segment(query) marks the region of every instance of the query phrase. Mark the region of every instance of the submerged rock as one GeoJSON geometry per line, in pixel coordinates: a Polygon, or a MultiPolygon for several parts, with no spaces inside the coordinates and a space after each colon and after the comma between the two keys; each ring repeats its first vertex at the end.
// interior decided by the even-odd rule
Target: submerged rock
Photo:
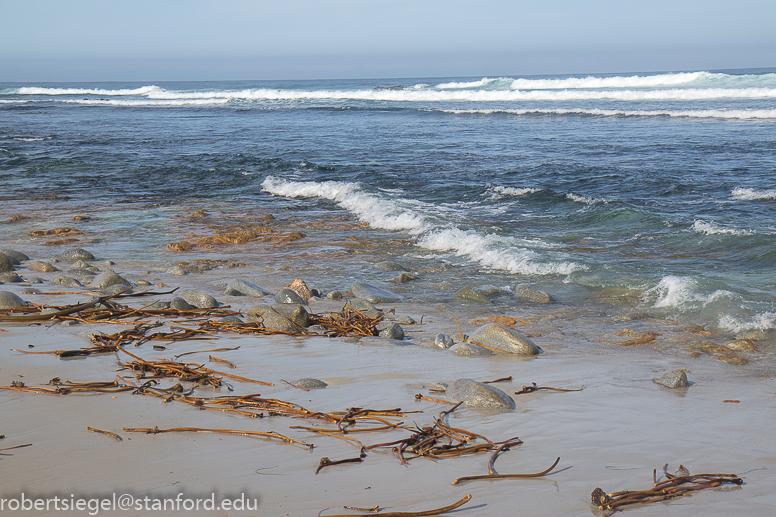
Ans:
{"type": "Polygon", "coordinates": [[[461,289],[454,294],[454,296],[460,298],[473,301],[490,304],[492,303],[489,299],[484,296],[470,287],[465,288],[461,289]]]}
{"type": "Polygon", "coordinates": [[[385,261],[377,263],[373,266],[376,270],[386,271],[407,271],[408,269],[402,265],[398,263],[389,261],[385,261]]]}
{"type": "Polygon", "coordinates": [[[398,283],[407,283],[411,281],[417,280],[420,278],[416,275],[411,273],[401,272],[396,278],[392,279],[393,282],[398,283]]]}
{"type": "Polygon", "coordinates": [[[304,378],[291,382],[292,385],[308,389],[308,390],[315,389],[324,389],[329,385],[323,381],[317,379],[311,378],[304,378]]]}
{"type": "Polygon", "coordinates": [[[515,409],[516,405],[513,399],[503,391],[488,385],[468,379],[459,379],[447,387],[445,396],[452,401],[463,401],[463,405],[469,407],[476,407],[492,409],[507,410],[515,409]]]}
{"type": "Polygon", "coordinates": [[[11,309],[19,307],[23,307],[28,304],[24,300],[14,293],[7,291],[0,291],[0,309],[11,309]]]}
{"type": "Polygon", "coordinates": [[[519,332],[494,323],[490,323],[479,328],[469,337],[469,341],[478,344],[500,351],[514,354],[533,355],[540,353],[540,349],[536,346],[534,342],[519,332]]]}
{"type": "Polygon", "coordinates": [[[669,388],[685,388],[690,386],[684,369],[679,369],[664,374],[658,379],[654,379],[654,382],[669,388]]]}
{"type": "Polygon", "coordinates": [[[404,300],[404,297],[398,294],[383,288],[360,282],[356,282],[352,284],[351,291],[355,297],[365,299],[372,303],[389,303],[398,302],[404,300]]]}
{"type": "Polygon", "coordinates": [[[515,294],[516,298],[540,304],[545,304],[552,303],[553,301],[552,297],[546,292],[534,289],[525,284],[520,284],[515,289],[515,294]]]}
{"type": "Polygon", "coordinates": [[[239,279],[232,279],[226,287],[225,295],[238,296],[261,297],[272,295],[270,292],[250,282],[239,279]]]}

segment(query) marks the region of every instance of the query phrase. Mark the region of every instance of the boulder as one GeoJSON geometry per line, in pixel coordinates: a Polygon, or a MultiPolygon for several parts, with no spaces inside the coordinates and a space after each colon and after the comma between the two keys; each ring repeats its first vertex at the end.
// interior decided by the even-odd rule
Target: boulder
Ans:
{"type": "Polygon", "coordinates": [[[519,332],[494,323],[490,323],[479,328],[469,337],[469,342],[504,352],[515,354],[534,355],[539,354],[540,350],[534,343],[534,342],[519,332]]]}
{"type": "Polygon", "coordinates": [[[487,298],[481,294],[470,287],[462,288],[453,295],[457,297],[468,300],[475,301],[483,303],[491,304],[492,302],[487,298]]]}
{"type": "Polygon", "coordinates": [[[365,299],[361,298],[354,298],[349,301],[351,307],[359,311],[366,316],[370,318],[374,318],[378,317],[383,314],[382,311],[378,310],[371,302],[365,299]]]}
{"type": "Polygon", "coordinates": [[[291,284],[285,287],[295,292],[299,297],[303,299],[305,303],[310,299],[313,295],[312,291],[308,288],[305,282],[301,279],[296,278],[291,284]]]}
{"type": "Polygon", "coordinates": [[[189,303],[181,297],[174,297],[169,304],[169,308],[181,311],[190,310],[197,308],[189,303]]]}
{"type": "Polygon", "coordinates": [[[239,279],[232,279],[226,287],[225,295],[237,296],[262,297],[271,295],[271,293],[253,283],[239,279]]]}
{"type": "Polygon", "coordinates": [[[34,261],[27,265],[27,269],[32,271],[45,272],[55,272],[59,270],[51,264],[39,261],[34,261]]]}
{"type": "Polygon", "coordinates": [[[86,250],[79,248],[75,248],[77,249],[68,250],[62,253],[60,257],[61,260],[66,262],[71,263],[78,261],[78,260],[91,261],[95,259],[94,255],[86,250]]]}
{"type": "Polygon", "coordinates": [[[249,308],[247,320],[250,322],[260,322],[268,329],[292,333],[300,333],[300,328],[304,328],[310,325],[309,313],[300,305],[292,307],[275,307],[267,305],[258,305],[249,308]]]}
{"type": "Polygon", "coordinates": [[[288,288],[284,288],[274,296],[274,301],[281,304],[303,305],[307,302],[294,291],[288,288]]]}
{"type": "Polygon", "coordinates": [[[53,283],[67,287],[83,287],[83,285],[77,280],[73,278],[61,275],[58,275],[53,281],[53,283]]]}
{"type": "Polygon", "coordinates": [[[0,253],[6,256],[13,265],[18,265],[22,262],[29,260],[29,258],[26,254],[19,252],[15,250],[7,249],[0,249],[0,253]]]}
{"type": "Polygon", "coordinates": [[[388,290],[365,283],[356,282],[352,284],[351,291],[355,297],[365,299],[372,303],[392,303],[404,300],[404,297],[388,290]]]}
{"type": "Polygon", "coordinates": [[[186,301],[189,304],[197,308],[211,308],[218,307],[220,304],[215,298],[209,295],[190,290],[184,290],[179,293],[179,297],[186,301]]]}
{"type": "Polygon", "coordinates": [[[0,272],[9,272],[14,271],[14,266],[10,259],[4,254],[0,252],[0,272]]]}
{"type": "Polygon", "coordinates": [[[439,348],[451,348],[454,344],[453,340],[449,335],[442,333],[438,333],[435,337],[434,344],[439,348]]]}
{"type": "Polygon", "coordinates": [[[504,392],[498,389],[488,385],[468,379],[459,379],[448,386],[445,392],[445,396],[452,401],[463,401],[463,406],[505,410],[511,410],[516,408],[514,400],[504,392]]]}
{"type": "Polygon", "coordinates": [[[515,289],[515,294],[516,298],[529,301],[533,303],[543,304],[552,303],[553,301],[552,297],[547,293],[539,290],[533,289],[526,284],[520,284],[515,289]]]}
{"type": "Polygon", "coordinates": [[[664,374],[658,379],[654,379],[655,382],[668,388],[685,388],[690,386],[684,369],[679,369],[664,374]]]}
{"type": "Polygon", "coordinates": [[[6,273],[1,275],[0,276],[0,283],[19,283],[24,281],[21,277],[14,273],[6,273]]]}
{"type": "Polygon", "coordinates": [[[11,292],[7,291],[0,291],[0,309],[11,309],[19,307],[23,307],[27,305],[25,301],[17,295],[11,292]]]}

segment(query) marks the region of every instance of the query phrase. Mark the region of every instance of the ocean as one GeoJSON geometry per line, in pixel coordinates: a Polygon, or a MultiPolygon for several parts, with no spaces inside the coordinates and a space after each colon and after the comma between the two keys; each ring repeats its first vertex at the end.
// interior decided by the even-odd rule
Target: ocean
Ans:
{"type": "Polygon", "coordinates": [[[235,254],[268,270],[303,278],[324,290],[345,289],[355,279],[386,285],[423,305],[458,307],[455,290],[468,286],[488,294],[495,312],[519,314],[524,303],[513,296],[517,285],[524,284],[551,294],[557,306],[583,309],[604,333],[614,318],[648,318],[700,329],[721,343],[759,331],[759,351],[774,358],[776,318],[776,69],[482,78],[425,78],[370,80],[0,84],[0,176],[4,246],[49,251],[28,230],[70,225],[69,215],[88,213],[96,218],[79,226],[86,236],[72,245],[110,247],[112,253],[130,255],[150,269],[197,258],[235,254]],[[244,244],[229,248],[197,248],[175,254],[166,245],[201,235],[205,228],[179,216],[201,210],[238,222],[269,213],[278,227],[301,230],[306,238],[283,245],[244,244]],[[381,260],[401,263],[419,279],[390,286],[390,275],[373,269],[381,260]],[[32,216],[24,226],[9,222],[16,215],[32,216]]]}

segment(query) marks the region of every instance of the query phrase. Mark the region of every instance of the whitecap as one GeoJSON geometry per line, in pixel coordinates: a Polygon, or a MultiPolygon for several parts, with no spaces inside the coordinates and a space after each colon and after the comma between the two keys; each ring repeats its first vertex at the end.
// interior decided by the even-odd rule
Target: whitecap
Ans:
{"type": "Polygon", "coordinates": [[[723,234],[736,235],[752,235],[757,233],[751,230],[728,228],[721,226],[713,221],[696,220],[692,226],[693,231],[707,235],[723,234]]]}
{"type": "Polygon", "coordinates": [[[731,192],[732,199],[743,200],[771,200],[776,199],[776,190],[772,189],[768,190],[759,190],[750,188],[736,187],[731,192]]]}

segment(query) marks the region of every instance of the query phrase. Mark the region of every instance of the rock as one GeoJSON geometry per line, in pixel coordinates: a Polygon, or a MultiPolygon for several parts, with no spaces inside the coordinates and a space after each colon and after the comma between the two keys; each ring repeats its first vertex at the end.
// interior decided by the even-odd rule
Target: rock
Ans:
{"type": "Polygon", "coordinates": [[[14,271],[14,267],[12,263],[8,257],[4,254],[0,252],[0,272],[9,272],[14,271]]]}
{"type": "Polygon", "coordinates": [[[451,348],[454,344],[453,340],[448,334],[441,333],[436,334],[434,342],[437,347],[442,348],[451,348]]]}
{"type": "Polygon", "coordinates": [[[297,278],[290,284],[286,287],[291,290],[295,292],[299,297],[303,299],[305,303],[313,296],[312,292],[310,290],[302,279],[297,278]]]}
{"type": "Polygon", "coordinates": [[[493,352],[485,348],[479,346],[472,343],[465,342],[461,342],[454,345],[450,348],[450,352],[456,355],[461,356],[482,356],[493,355],[493,352]]]}
{"type": "Polygon", "coordinates": [[[44,280],[38,277],[30,277],[25,281],[30,284],[39,284],[44,283],[44,280]]]}
{"type": "Polygon", "coordinates": [[[59,274],[53,281],[53,283],[67,287],[83,287],[83,285],[77,280],[73,278],[64,276],[59,274]]]}
{"type": "Polygon", "coordinates": [[[11,309],[19,307],[23,307],[27,305],[25,301],[17,295],[11,292],[7,291],[0,291],[0,309],[11,309]]]}
{"type": "Polygon", "coordinates": [[[647,313],[638,312],[634,313],[626,313],[613,316],[616,319],[626,321],[633,321],[651,318],[651,315],[647,313]]]}
{"type": "Polygon", "coordinates": [[[24,281],[21,277],[14,273],[5,273],[7,274],[0,275],[0,283],[19,283],[24,281]]]}
{"type": "Polygon", "coordinates": [[[51,264],[39,261],[34,261],[27,265],[27,269],[32,271],[45,272],[55,272],[59,270],[51,264]]]}
{"type": "Polygon", "coordinates": [[[454,294],[456,297],[473,301],[490,304],[492,303],[489,299],[473,289],[468,287],[461,289],[454,294]]]}
{"type": "Polygon", "coordinates": [[[98,289],[103,289],[115,285],[120,285],[126,287],[132,287],[131,283],[121,276],[111,271],[107,271],[102,273],[94,278],[90,284],[90,286],[98,289]]]}
{"type": "Polygon", "coordinates": [[[292,333],[300,333],[300,328],[304,328],[310,325],[309,313],[300,305],[292,307],[275,307],[267,305],[258,305],[250,308],[248,312],[248,316],[247,320],[250,322],[261,322],[268,329],[292,333]]]}
{"type": "Polygon", "coordinates": [[[66,251],[60,255],[60,259],[66,262],[71,263],[75,262],[79,260],[89,261],[93,261],[95,259],[94,255],[86,250],[79,248],[74,249],[66,251]]]}
{"type": "Polygon", "coordinates": [[[416,323],[416,321],[411,317],[407,315],[402,315],[396,319],[396,322],[400,324],[407,325],[412,325],[416,323]]]}
{"type": "Polygon", "coordinates": [[[71,264],[72,269],[73,268],[87,268],[92,267],[90,264],[82,260],[79,260],[71,264]]]}
{"type": "Polygon", "coordinates": [[[308,390],[315,389],[322,389],[327,388],[328,384],[320,380],[312,378],[304,378],[291,382],[292,385],[308,389],[308,390]]]}
{"type": "Polygon", "coordinates": [[[29,288],[25,288],[22,292],[22,294],[36,294],[41,292],[39,289],[28,287],[29,288]]]}
{"type": "Polygon", "coordinates": [[[516,298],[529,301],[533,303],[543,304],[552,303],[553,299],[549,294],[543,291],[533,289],[526,284],[519,284],[515,289],[515,294],[516,298]]]}
{"type": "Polygon", "coordinates": [[[764,330],[748,331],[743,333],[738,336],[738,339],[750,339],[756,341],[762,341],[771,340],[776,338],[776,329],[769,328],[764,330]]]}
{"type": "Polygon", "coordinates": [[[250,282],[238,279],[232,279],[227,286],[225,294],[233,296],[239,296],[262,297],[271,295],[271,293],[260,287],[250,282]]]}
{"type": "Polygon", "coordinates": [[[534,344],[534,342],[519,332],[494,323],[490,323],[479,328],[469,338],[470,342],[508,353],[530,355],[535,355],[540,353],[540,349],[534,344]]]}
{"type": "Polygon", "coordinates": [[[239,317],[235,315],[229,315],[231,316],[226,316],[218,319],[217,321],[221,322],[230,323],[243,323],[244,321],[239,317]]]}
{"type": "Polygon", "coordinates": [[[80,335],[90,340],[94,337],[97,336],[103,336],[107,335],[103,332],[98,330],[92,329],[93,330],[88,330],[81,333],[80,335]]]}
{"type": "Polygon", "coordinates": [[[139,279],[135,281],[135,285],[138,286],[149,286],[153,284],[147,280],[143,279],[139,279]]]}
{"type": "Polygon", "coordinates": [[[365,299],[361,298],[354,298],[349,301],[351,306],[355,309],[359,311],[366,316],[370,318],[374,318],[378,317],[383,314],[382,311],[378,310],[371,302],[365,299]]]}
{"type": "Polygon", "coordinates": [[[320,290],[315,288],[311,288],[310,291],[312,295],[312,297],[319,298],[323,298],[323,294],[320,290]]]}
{"type": "Polygon", "coordinates": [[[294,291],[288,288],[284,288],[274,296],[274,301],[278,303],[283,304],[303,305],[307,302],[294,291]]]}
{"type": "Polygon", "coordinates": [[[178,266],[174,266],[166,270],[166,274],[178,276],[188,275],[188,271],[178,266]]]}
{"type": "Polygon", "coordinates": [[[13,265],[18,265],[22,262],[30,260],[26,254],[14,250],[8,249],[0,249],[0,253],[6,256],[13,265]]]}
{"type": "Polygon", "coordinates": [[[399,340],[404,340],[404,332],[401,326],[395,322],[383,322],[385,321],[379,323],[376,327],[378,331],[378,336],[380,337],[399,340]]]}
{"type": "Polygon", "coordinates": [[[407,271],[407,268],[402,265],[395,262],[384,261],[382,262],[376,263],[373,267],[378,270],[385,271],[407,271]]]}
{"type": "Polygon", "coordinates": [[[399,276],[391,280],[396,283],[407,283],[411,281],[417,280],[419,278],[418,276],[411,273],[402,272],[399,276]]]}
{"type": "Polygon", "coordinates": [[[133,292],[132,288],[128,289],[126,285],[120,284],[114,284],[100,290],[105,295],[109,295],[118,294],[124,292],[128,294],[133,292]]]}
{"type": "Polygon", "coordinates": [[[368,336],[366,337],[362,337],[359,341],[360,344],[365,345],[377,345],[381,346],[390,345],[395,345],[402,346],[414,344],[410,341],[401,340],[388,338],[372,336],[368,336]]]}
{"type": "Polygon", "coordinates": [[[476,291],[485,296],[495,296],[501,294],[505,290],[492,285],[482,285],[477,288],[476,291]]]}
{"type": "Polygon", "coordinates": [[[209,295],[190,290],[184,290],[179,293],[179,297],[186,301],[189,304],[197,308],[211,308],[218,307],[220,304],[215,298],[209,295]]]}
{"type": "Polygon", "coordinates": [[[326,296],[327,299],[334,300],[340,300],[344,297],[340,291],[330,291],[326,296]]]}
{"type": "Polygon", "coordinates": [[[180,297],[174,297],[169,304],[169,308],[181,311],[186,310],[190,310],[196,308],[187,302],[187,301],[180,297]]]}
{"type": "Polygon", "coordinates": [[[452,401],[463,401],[463,405],[469,407],[476,407],[492,409],[507,410],[515,409],[516,405],[514,401],[509,395],[498,389],[488,385],[468,379],[459,379],[448,386],[445,392],[445,396],[452,401]]]}
{"type": "Polygon", "coordinates": [[[689,383],[684,369],[679,369],[666,373],[658,379],[654,379],[655,382],[669,388],[682,388],[689,387],[689,383]]]}
{"type": "Polygon", "coordinates": [[[64,272],[69,275],[86,276],[93,278],[95,276],[94,272],[88,269],[82,268],[71,268],[64,272]]]}
{"type": "Polygon", "coordinates": [[[356,282],[352,284],[351,291],[355,297],[365,299],[372,303],[392,303],[404,300],[404,297],[388,290],[365,283],[356,282]]]}

